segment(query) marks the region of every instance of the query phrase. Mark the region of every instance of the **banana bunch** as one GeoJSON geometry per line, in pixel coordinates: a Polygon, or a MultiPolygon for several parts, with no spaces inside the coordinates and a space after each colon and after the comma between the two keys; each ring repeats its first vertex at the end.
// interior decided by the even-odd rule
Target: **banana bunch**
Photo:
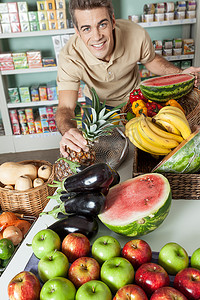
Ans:
{"type": "Polygon", "coordinates": [[[157,115],[152,118],[151,117],[147,117],[143,114],[139,117],[133,118],[126,124],[125,129],[125,133],[126,135],[134,145],[140,149],[153,155],[166,155],[174,148],[175,148],[191,133],[189,125],[185,116],[183,112],[179,108],[166,106],[162,108],[157,115]]]}

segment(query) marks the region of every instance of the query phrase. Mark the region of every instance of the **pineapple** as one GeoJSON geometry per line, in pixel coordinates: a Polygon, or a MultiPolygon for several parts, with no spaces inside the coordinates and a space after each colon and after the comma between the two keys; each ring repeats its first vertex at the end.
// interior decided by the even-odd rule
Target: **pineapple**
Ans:
{"type": "Polygon", "coordinates": [[[111,134],[113,129],[116,127],[122,126],[115,120],[120,121],[120,116],[119,109],[126,103],[123,103],[114,108],[110,110],[106,108],[105,103],[101,104],[94,88],[91,88],[92,100],[91,105],[85,105],[79,104],[83,111],[85,115],[85,119],[83,121],[81,116],[76,116],[74,120],[81,122],[83,125],[80,129],[84,137],[88,143],[89,151],[87,152],[83,151],[77,152],[74,151],[69,148],[66,149],[68,155],[67,159],[63,158],[59,158],[55,166],[55,172],[58,180],[62,180],[63,178],[71,175],[75,173],[75,169],[72,167],[78,167],[82,165],[92,165],[95,161],[95,151],[93,147],[96,142],[98,142],[99,137],[111,134]]]}

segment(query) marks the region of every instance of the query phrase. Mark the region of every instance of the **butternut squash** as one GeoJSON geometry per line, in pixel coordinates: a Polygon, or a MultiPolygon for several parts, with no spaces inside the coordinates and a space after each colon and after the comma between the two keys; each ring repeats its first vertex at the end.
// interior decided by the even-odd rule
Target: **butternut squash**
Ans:
{"type": "Polygon", "coordinates": [[[33,187],[35,188],[44,184],[44,180],[41,178],[38,178],[34,179],[33,183],[33,187]]]}
{"type": "Polygon", "coordinates": [[[38,170],[38,177],[43,179],[44,181],[48,180],[50,176],[52,171],[50,166],[46,165],[42,165],[38,170]]]}
{"type": "Polygon", "coordinates": [[[22,175],[28,175],[33,181],[37,176],[37,168],[35,165],[31,164],[22,164],[15,162],[6,162],[0,165],[0,181],[5,185],[15,185],[16,181],[17,178],[22,175]]]}
{"type": "Polygon", "coordinates": [[[15,186],[15,190],[21,191],[25,191],[31,188],[32,188],[32,181],[30,177],[26,175],[21,175],[23,176],[19,176],[16,180],[15,186]]]}

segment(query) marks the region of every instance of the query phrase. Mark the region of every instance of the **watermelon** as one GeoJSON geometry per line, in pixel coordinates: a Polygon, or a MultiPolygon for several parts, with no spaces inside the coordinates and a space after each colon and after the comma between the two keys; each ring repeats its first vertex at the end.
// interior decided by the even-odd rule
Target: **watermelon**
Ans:
{"type": "Polygon", "coordinates": [[[199,171],[200,169],[200,130],[198,129],[193,133],[185,140],[184,140],[172,151],[166,156],[164,158],[152,171],[152,172],[161,173],[195,173],[199,171]]]}
{"type": "Polygon", "coordinates": [[[106,199],[104,209],[98,216],[102,223],[116,233],[127,236],[139,236],[144,235],[154,230],[162,223],[169,213],[172,198],[170,185],[166,177],[161,174],[151,173],[140,175],[116,185],[110,189],[106,199]]]}
{"type": "Polygon", "coordinates": [[[148,99],[153,100],[159,102],[165,102],[171,99],[176,99],[180,98],[188,93],[192,90],[194,84],[195,76],[190,74],[171,74],[173,75],[168,75],[156,77],[145,80],[140,83],[140,88],[144,96],[148,99]]]}

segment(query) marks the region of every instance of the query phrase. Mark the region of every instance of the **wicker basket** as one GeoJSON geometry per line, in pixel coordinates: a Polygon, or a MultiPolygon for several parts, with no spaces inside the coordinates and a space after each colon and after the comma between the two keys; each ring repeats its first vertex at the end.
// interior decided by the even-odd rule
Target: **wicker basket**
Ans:
{"type": "Polygon", "coordinates": [[[9,211],[13,212],[22,213],[31,216],[35,216],[37,217],[47,204],[49,200],[47,196],[54,194],[55,188],[49,187],[48,184],[53,183],[54,177],[54,167],[49,162],[41,160],[25,160],[18,163],[25,164],[33,164],[39,168],[42,164],[48,165],[52,167],[52,172],[48,180],[41,186],[27,190],[28,191],[20,192],[18,191],[5,189],[0,181],[0,206],[3,211],[9,211]]]}
{"type": "MultiPolygon", "coordinates": [[[[189,199],[200,200],[200,173],[194,174],[182,174],[162,173],[169,181],[172,191],[172,195],[173,199],[189,199]]],[[[181,104],[185,111],[189,123],[193,132],[195,126],[200,124],[200,90],[194,88],[190,93],[183,97],[177,100],[181,104]]],[[[154,167],[159,163],[161,159],[157,159],[150,154],[141,150],[134,146],[133,163],[133,177],[137,176],[142,174],[151,172],[154,167]]],[[[126,106],[123,108],[123,112],[126,113],[131,110],[131,104],[128,102],[126,106]]],[[[128,123],[125,119],[124,124],[128,123]]]]}

